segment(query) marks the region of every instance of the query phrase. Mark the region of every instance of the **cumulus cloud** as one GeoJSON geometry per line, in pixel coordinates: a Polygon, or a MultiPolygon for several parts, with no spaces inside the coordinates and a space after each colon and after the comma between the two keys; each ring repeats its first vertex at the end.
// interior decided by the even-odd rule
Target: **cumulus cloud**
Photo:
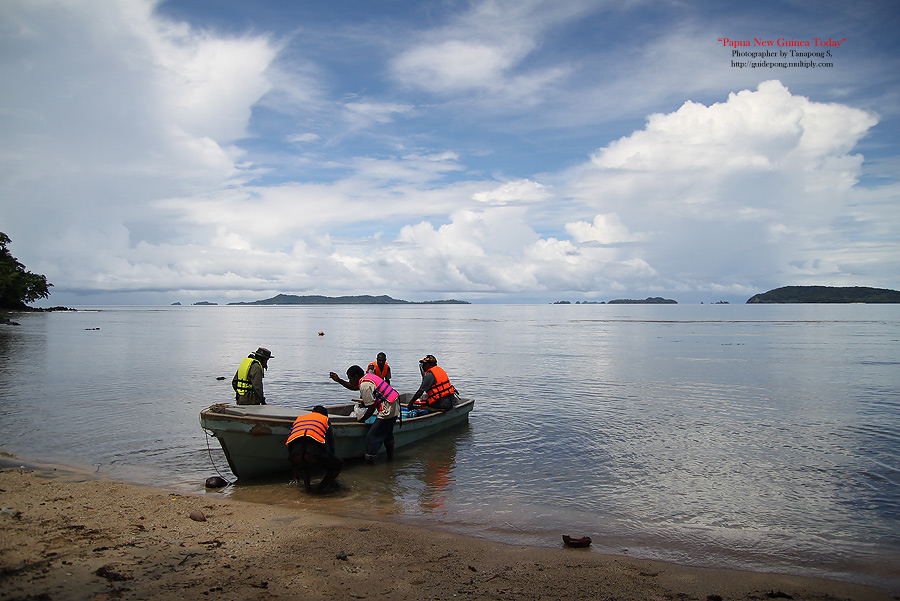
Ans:
{"type": "MultiPolygon", "coordinates": [[[[598,167],[631,171],[650,170],[668,172],[716,171],[721,172],[774,170],[797,166],[807,171],[818,170],[828,161],[842,174],[858,172],[861,157],[847,154],[859,140],[878,121],[868,113],[841,105],[817,103],[801,96],[794,96],[777,80],[762,82],[756,91],[747,90],[729,94],[727,102],[707,106],[689,101],[674,113],[651,115],[644,130],[615,142],[597,152],[592,159],[598,167]]],[[[855,180],[846,180],[841,183],[844,188],[855,180]]]]}
{"type": "MultiPolygon", "coordinates": [[[[819,252],[817,240],[831,233],[855,193],[854,187],[861,173],[862,156],[850,152],[877,120],[872,114],[843,105],[820,103],[793,94],[777,80],[760,83],[758,89],[731,93],[726,101],[708,106],[689,101],[672,113],[651,115],[645,128],[599,149],[591,158],[592,165],[574,176],[572,192],[586,204],[617,216],[615,227],[643,233],[643,258],[666,274],[680,274],[685,283],[713,277],[719,283],[734,279],[757,282],[762,276],[774,282],[790,274],[792,262],[806,263],[819,252]],[[729,262],[742,273],[728,273],[729,262]]],[[[820,261],[819,273],[831,277],[841,276],[832,263],[820,261]]],[[[584,224],[569,226],[573,236],[590,237],[584,224]]],[[[594,223],[594,231],[608,228],[605,216],[601,224],[594,223]]]]}
{"type": "Polygon", "coordinates": [[[576,242],[597,242],[603,244],[612,244],[626,242],[634,242],[644,238],[639,234],[632,234],[621,222],[618,216],[613,213],[596,215],[591,223],[583,221],[572,222],[566,224],[566,230],[576,242]]]}
{"type": "Polygon", "coordinates": [[[489,191],[476,193],[472,197],[477,201],[488,204],[501,205],[519,203],[531,203],[549,200],[552,196],[545,185],[528,179],[506,182],[489,191]]]}
{"type": "MultiPolygon", "coordinates": [[[[265,36],[217,37],[155,16],[156,3],[144,0],[105,1],[87,3],[13,1],[3,3],[1,20],[10,49],[0,60],[0,74],[17,84],[3,87],[3,196],[28,200],[3,207],[4,223],[11,233],[33,231],[38,214],[53,216],[40,223],[40,233],[15,239],[24,257],[66,257],[94,274],[93,285],[115,287],[123,254],[132,252],[145,235],[157,242],[195,238],[152,210],[156,200],[243,182],[255,176],[252,167],[243,163],[245,154],[232,143],[246,135],[252,107],[270,88],[265,72],[277,51],[265,36]]],[[[69,277],[70,268],[49,264],[46,274],[58,282],[69,277]]],[[[75,285],[84,286],[87,275],[75,285]]]]}

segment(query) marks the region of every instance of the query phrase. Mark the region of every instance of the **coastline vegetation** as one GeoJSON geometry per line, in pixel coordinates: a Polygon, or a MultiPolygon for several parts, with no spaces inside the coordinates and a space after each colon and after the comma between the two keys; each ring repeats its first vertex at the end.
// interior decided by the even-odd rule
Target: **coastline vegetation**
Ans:
{"type": "Polygon", "coordinates": [[[900,303],[900,291],[867,287],[794,286],[786,286],[755,295],[746,301],[748,304],[767,303],[900,303]]]}
{"type": "Polygon", "coordinates": [[[15,258],[8,249],[11,239],[4,233],[0,231],[0,309],[7,310],[28,310],[27,303],[43,298],[49,297],[52,284],[47,282],[45,275],[36,274],[26,270],[24,265],[15,258]]]}
{"type": "Polygon", "coordinates": [[[452,299],[448,300],[439,300],[418,302],[396,299],[386,295],[377,296],[365,295],[332,297],[317,295],[302,296],[285,294],[279,294],[268,299],[246,302],[233,302],[228,305],[303,305],[326,304],[470,304],[469,302],[452,299]]]}
{"type": "MultiPolygon", "coordinates": [[[[643,300],[631,299],[616,299],[605,302],[601,301],[576,301],[574,304],[677,304],[677,301],[660,297],[649,297],[643,300]]],[[[567,304],[573,304],[567,300],[561,300],[553,303],[558,305],[567,304]]]]}

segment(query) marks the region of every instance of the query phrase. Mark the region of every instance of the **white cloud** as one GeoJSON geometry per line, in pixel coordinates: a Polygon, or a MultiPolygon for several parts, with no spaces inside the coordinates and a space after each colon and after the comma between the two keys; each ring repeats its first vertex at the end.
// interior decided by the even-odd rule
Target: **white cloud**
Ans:
{"type": "Polygon", "coordinates": [[[757,91],[746,90],[730,94],[727,102],[707,106],[688,101],[675,113],[651,115],[645,129],[613,143],[597,152],[592,160],[598,167],[630,171],[695,172],[765,171],[797,166],[807,170],[819,170],[827,160],[830,169],[837,168],[844,188],[854,181],[844,179],[848,172],[858,172],[861,157],[846,154],[877,121],[871,114],[840,105],[816,103],[801,96],[793,96],[778,80],[760,83],[757,91]]]}
{"type": "Polygon", "coordinates": [[[290,135],[286,137],[286,141],[294,144],[301,145],[308,143],[312,143],[316,142],[320,140],[320,136],[314,133],[306,132],[306,133],[290,135]]]}
{"type": "MultiPolygon", "coordinates": [[[[568,66],[531,61],[548,29],[597,3],[482,2],[437,30],[422,32],[385,67],[407,87],[380,94],[372,90],[328,90],[325,61],[293,56],[296,72],[278,58],[281,47],[268,35],[224,36],[160,18],[149,0],[103,0],[87,3],[11,0],[0,5],[0,28],[10,50],[0,56],[0,75],[11,84],[0,89],[0,195],[17,201],[0,205],[0,218],[19,258],[56,284],[55,290],[173,290],[246,298],[274,292],[353,293],[377,291],[405,297],[579,293],[588,298],[666,290],[742,294],[766,284],[817,283],[891,284],[870,281],[870,274],[900,273],[896,185],[860,188],[863,160],[854,149],[877,121],[874,115],[845,105],[815,102],[772,80],[708,106],[691,100],[671,112],[652,114],[642,128],[613,142],[596,139],[597,151],[579,165],[556,173],[489,175],[472,167],[474,151],[484,148],[500,153],[487,132],[473,144],[445,123],[457,115],[424,103],[419,91],[473,98],[494,97],[496,110],[520,111],[543,97],[567,73],[568,66]],[[311,157],[258,149],[268,146],[316,146],[316,163],[311,157]],[[279,133],[250,145],[242,138],[258,133],[263,124],[279,133]],[[388,144],[362,147],[377,130],[390,137],[388,144]]],[[[616,102],[628,102],[629,95],[617,87],[616,102]]]]}
{"type": "MultiPolygon", "coordinates": [[[[5,80],[17,83],[2,89],[4,148],[18,148],[17,183],[27,186],[28,195],[40,196],[40,190],[55,182],[101,180],[107,189],[121,187],[113,196],[138,199],[169,191],[215,185],[242,175],[234,163],[243,155],[231,142],[246,135],[252,105],[270,88],[264,72],[276,53],[265,37],[215,38],[157,18],[152,13],[155,3],[144,0],[100,1],[89,3],[11,1],[4,3],[4,23],[14,50],[0,58],[0,70],[5,80]]],[[[48,188],[43,196],[60,209],[72,205],[72,198],[52,200],[59,192],[48,188]]],[[[92,216],[104,221],[104,213],[92,216]]]]}
{"type": "MultiPolygon", "coordinates": [[[[646,128],[599,149],[587,164],[552,177],[553,187],[527,178],[496,183],[473,181],[448,184],[440,178],[463,169],[458,154],[448,152],[355,161],[352,175],[333,183],[290,183],[273,186],[246,186],[155,203],[177,224],[194,224],[195,243],[184,245],[140,245],[123,253],[128,231],[113,232],[109,259],[89,264],[75,278],[82,287],[120,286],[142,288],[164,280],[176,289],[207,288],[354,293],[360,290],[425,291],[432,295],[578,293],[587,297],[668,290],[742,294],[755,279],[841,277],[850,267],[840,257],[864,265],[868,250],[845,241],[838,258],[834,240],[820,249],[821,236],[838,237],[826,227],[847,207],[860,166],[859,158],[847,154],[875,120],[864,112],[837,105],[821,105],[791,94],[775,81],[731,96],[726,102],[707,107],[690,102],[672,113],[651,116],[646,128]],[[824,177],[835,183],[824,195],[812,185],[824,177]],[[555,229],[569,236],[543,235],[538,230],[555,229]],[[727,156],[707,151],[709,147],[728,148],[727,156]],[[118,274],[112,282],[89,274],[118,274]],[[830,218],[819,213],[828,206],[830,218]]],[[[858,227],[868,227],[870,200],[853,210],[858,227]]],[[[896,248],[895,237],[886,230],[882,255],[896,248]]]]}
{"type": "Polygon", "coordinates": [[[348,112],[347,118],[353,123],[359,126],[363,126],[372,123],[382,124],[389,123],[393,120],[395,115],[406,113],[412,110],[413,106],[394,103],[349,102],[348,102],[343,105],[348,112]]]}
{"type": "Polygon", "coordinates": [[[593,2],[550,3],[538,1],[489,0],[472,4],[469,9],[447,24],[421,34],[420,39],[401,49],[390,63],[392,77],[405,86],[438,94],[459,95],[469,93],[497,94],[507,101],[513,99],[527,105],[539,103],[541,95],[571,72],[567,66],[560,64],[538,67],[527,65],[525,61],[540,45],[541,39],[547,30],[561,23],[569,21],[596,8],[593,2]]]}
{"type": "MultiPolygon", "coordinates": [[[[641,257],[657,270],[696,285],[704,278],[721,285],[733,280],[781,282],[792,278],[795,262],[837,265],[824,259],[817,240],[841,235],[832,231],[858,192],[853,188],[861,173],[862,157],[849,153],[877,120],[872,114],[843,105],[818,103],[790,93],[779,81],[762,82],[757,90],[729,94],[728,101],[707,106],[689,101],[674,113],[651,115],[645,128],[599,149],[592,157],[593,168],[573,169],[570,193],[585,204],[617,216],[615,223],[573,224],[567,228],[575,239],[614,239],[631,231],[642,232],[641,257]]],[[[841,278],[841,270],[831,270],[830,277],[841,278]]]]}
{"type": "Polygon", "coordinates": [[[531,203],[549,200],[553,196],[543,184],[526,179],[504,183],[489,191],[475,193],[472,198],[484,204],[501,205],[519,203],[531,203]]]}
{"type": "Polygon", "coordinates": [[[565,224],[566,230],[576,242],[597,242],[603,244],[610,244],[642,240],[643,236],[630,233],[615,213],[595,215],[592,223],[580,221],[565,224]]]}
{"type": "Polygon", "coordinates": [[[531,45],[525,40],[490,44],[477,41],[449,40],[435,44],[423,44],[404,53],[396,59],[393,66],[395,77],[409,85],[420,86],[435,92],[458,92],[481,88],[489,89],[501,87],[507,71],[526,55],[531,45]]]}
{"type": "Polygon", "coordinates": [[[159,97],[167,114],[163,118],[174,126],[190,134],[208,137],[223,144],[246,136],[252,106],[272,87],[266,75],[266,69],[275,57],[277,51],[266,38],[241,38],[225,39],[194,33],[182,27],[161,27],[156,31],[146,31],[146,41],[153,51],[154,62],[158,67],[160,92],[159,97]]]}

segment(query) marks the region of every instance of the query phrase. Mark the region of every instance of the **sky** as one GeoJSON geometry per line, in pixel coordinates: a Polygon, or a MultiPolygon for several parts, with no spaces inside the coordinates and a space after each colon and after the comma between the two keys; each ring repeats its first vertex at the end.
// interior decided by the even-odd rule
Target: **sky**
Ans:
{"type": "Polygon", "coordinates": [[[279,294],[382,295],[413,301],[455,299],[479,303],[573,302],[661,296],[683,303],[744,302],[754,294],[787,285],[900,287],[900,6],[879,1],[692,2],[688,0],[329,0],[3,0],[0,10],[0,227],[12,240],[9,249],[30,271],[46,275],[53,293],[38,306],[118,305],[253,301],[279,294]]]}

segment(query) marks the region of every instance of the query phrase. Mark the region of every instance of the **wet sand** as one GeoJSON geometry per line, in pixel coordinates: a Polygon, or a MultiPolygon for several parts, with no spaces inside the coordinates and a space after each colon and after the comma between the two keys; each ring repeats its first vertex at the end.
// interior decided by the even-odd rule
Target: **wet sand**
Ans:
{"type": "Polygon", "coordinates": [[[0,476],[0,600],[135,599],[318,599],[615,600],[721,600],[770,599],[880,601],[897,598],[882,590],[849,583],[784,575],[695,568],[602,554],[580,549],[519,547],[383,521],[329,516],[305,510],[180,493],[100,478],[63,467],[18,468],[3,467],[0,476]]]}

